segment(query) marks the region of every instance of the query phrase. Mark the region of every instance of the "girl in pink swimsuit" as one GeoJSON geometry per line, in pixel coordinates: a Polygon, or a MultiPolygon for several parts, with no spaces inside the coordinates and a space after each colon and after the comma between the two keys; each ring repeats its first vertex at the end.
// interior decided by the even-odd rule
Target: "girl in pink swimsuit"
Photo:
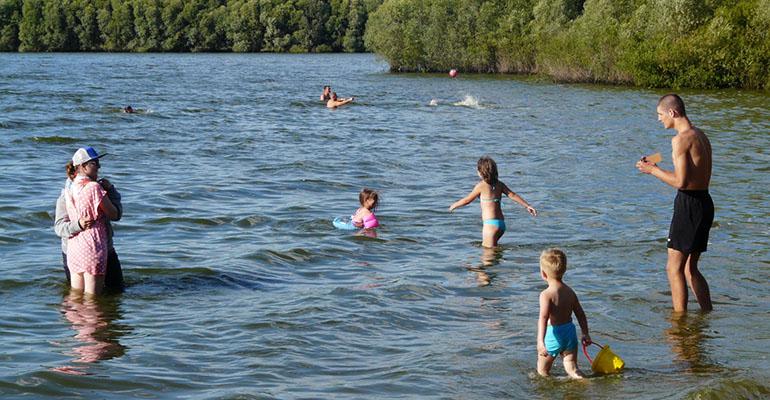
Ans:
{"type": "Polygon", "coordinates": [[[117,210],[110,200],[105,191],[97,181],[100,165],[99,158],[104,155],[99,156],[93,148],[88,147],[79,149],[72,158],[77,174],[65,192],[67,211],[72,220],[87,221],[86,226],[81,226],[84,230],[67,240],[67,260],[71,275],[71,288],[77,290],[82,290],[90,294],[100,294],[103,287],[108,255],[108,236],[105,217],[114,219],[117,215],[117,210]]]}
{"type": "Polygon", "coordinates": [[[378,227],[379,224],[375,215],[374,211],[378,205],[379,198],[377,192],[371,189],[363,188],[359,195],[359,200],[362,207],[356,210],[353,216],[351,216],[351,221],[356,227],[368,229],[378,227]]]}

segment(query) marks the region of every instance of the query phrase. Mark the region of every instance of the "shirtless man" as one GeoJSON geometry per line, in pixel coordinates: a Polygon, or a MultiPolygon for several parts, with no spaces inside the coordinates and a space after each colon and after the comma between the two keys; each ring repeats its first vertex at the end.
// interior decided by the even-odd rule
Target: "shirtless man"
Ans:
{"type": "Polygon", "coordinates": [[[349,103],[353,101],[354,97],[339,100],[337,95],[336,92],[332,92],[331,97],[328,101],[326,107],[332,109],[349,103]]]}
{"type": "Polygon", "coordinates": [[[636,163],[636,167],[645,174],[650,174],[678,190],[674,203],[674,210],[668,238],[668,258],[666,268],[671,291],[674,312],[686,312],[688,299],[687,284],[691,288],[702,310],[710,311],[712,307],[708,283],[698,269],[698,261],[701,253],[706,251],[709,232],[714,216],[714,206],[708,191],[712,168],[712,150],[708,137],[699,129],[694,127],[686,115],[683,100],[677,94],[669,94],[660,98],[657,108],[658,119],[666,129],[675,129],[677,133],[671,140],[674,171],[664,170],[644,158],[636,163]]]}

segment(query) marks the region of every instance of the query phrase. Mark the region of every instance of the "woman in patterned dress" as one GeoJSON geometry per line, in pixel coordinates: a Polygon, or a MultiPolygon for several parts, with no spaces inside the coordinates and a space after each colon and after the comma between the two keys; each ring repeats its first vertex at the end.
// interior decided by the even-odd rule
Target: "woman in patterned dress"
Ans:
{"type": "Polygon", "coordinates": [[[71,159],[76,169],[77,175],[66,192],[66,200],[67,212],[72,220],[90,221],[90,225],[76,235],[68,239],[67,250],[67,260],[71,275],[71,289],[81,291],[90,294],[100,294],[103,288],[109,247],[108,242],[108,234],[106,222],[108,218],[113,219],[117,218],[118,211],[108,197],[107,193],[97,181],[100,166],[99,159],[106,154],[99,155],[92,147],[80,148],[71,159]]]}

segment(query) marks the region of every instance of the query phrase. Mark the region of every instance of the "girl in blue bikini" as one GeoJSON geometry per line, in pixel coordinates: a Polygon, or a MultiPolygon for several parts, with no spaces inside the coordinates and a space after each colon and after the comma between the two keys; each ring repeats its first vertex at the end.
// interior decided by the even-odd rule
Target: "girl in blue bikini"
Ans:
{"type": "Polygon", "coordinates": [[[498,180],[498,173],[495,161],[487,156],[479,158],[477,165],[477,171],[481,180],[466,197],[455,202],[449,208],[450,212],[457,208],[465,206],[480,197],[483,225],[482,234],[483,238],[482,247],[496,247],[506,228],[500,202],[503,195],[525,207],[532,216],[536,216],[538,212],[521,197],[512,191],[502,182],[498,180]]]}

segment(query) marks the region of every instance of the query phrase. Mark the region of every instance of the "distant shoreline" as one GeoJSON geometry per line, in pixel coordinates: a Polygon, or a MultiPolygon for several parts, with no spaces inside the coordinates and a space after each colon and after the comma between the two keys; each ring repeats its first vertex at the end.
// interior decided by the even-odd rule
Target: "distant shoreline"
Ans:
{"type": "Polygon", "coordinates": [[[448,71],[452,69],[475,72],[541,74],[558,82],[619,84],[650,88],[697,89],[732,88],[770,90],[770,15],[763,2],[740,0],[728,4],[700,2],[679,3],[671,7],[661,7],[651,0],[631,2],[585,1],[489,1],[480,6],[469,0],[452,0],[455,7],[448,9],[440,2],[419,2],[403,1],[385,2],[369,16],[365,37],[366,47],[382,56],[395,71],[448,71]]]}

